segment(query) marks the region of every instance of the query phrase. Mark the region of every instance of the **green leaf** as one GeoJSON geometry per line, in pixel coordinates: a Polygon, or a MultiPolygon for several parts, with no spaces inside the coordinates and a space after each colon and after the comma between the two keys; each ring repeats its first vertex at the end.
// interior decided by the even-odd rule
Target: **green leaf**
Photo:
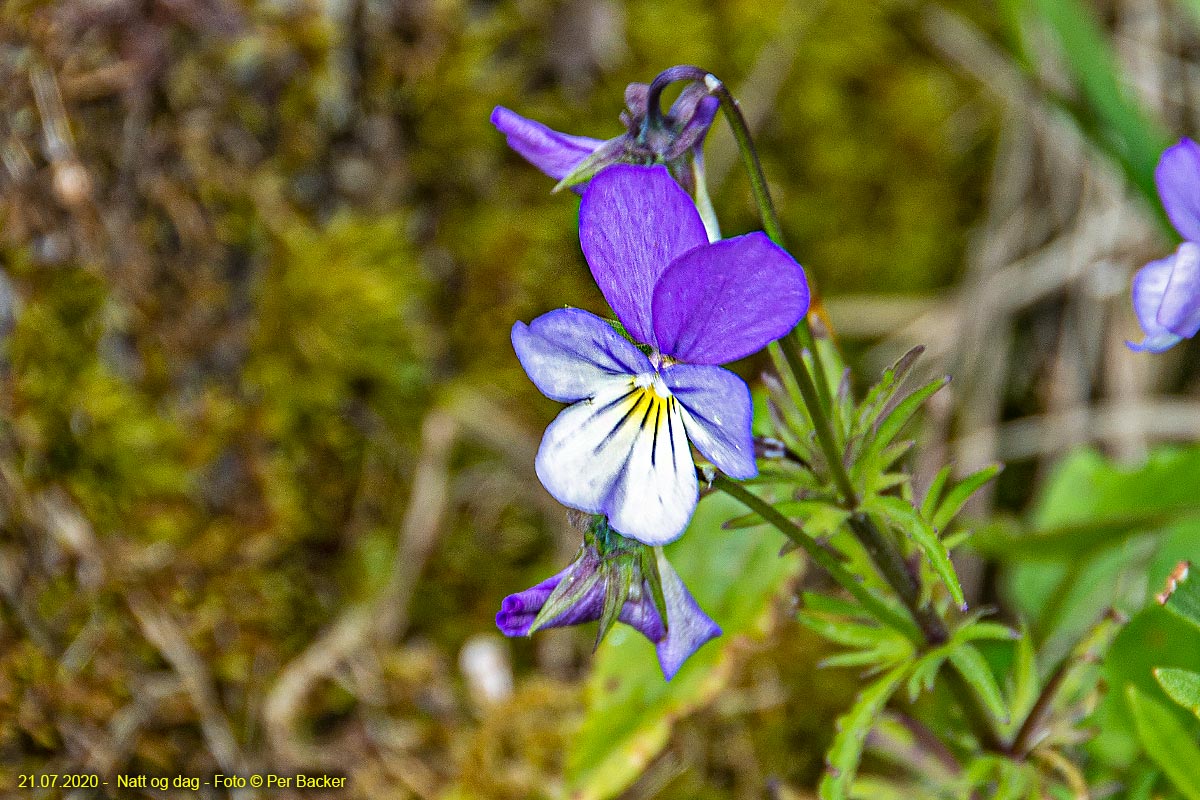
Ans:
{"type": "Polygon", "coordinates": [[[900,783],[871,776],[859,778],[855,781],[848,797],[852,800],[911,800],[918,795],[919,788],[910,783],[900,783]]]}
{"type": "Polygon", "coordinates": [[[954,640],[963,643],[982,640],[1013,641],[1021,637],[1016,631],[1003,624],[987,621],[973,621],[956,629],[953,635],[954,640]]]}
{"type": "Polygon", "coordinates": [[[953,469],[952,465],[948,464],[940,469],[930,484],[920,509],[922,516],[928,519],[932,519],[940,502],[951,475],[953,469]]]}
{"type": "Polygon", "coordinates": [[[1126,689],[1126,698],[1133,717],[1137,734],[1147,755],[1156,763],[1171,782],[1189,800],[1200,800],[1200,748],[1196,744],[1192,735],[1167,708],[1130,684],[1126,689]]]}
{"type": "Polygon", "coordinates": [[[629,626],[617,625],[598,650],[586,690],[586,708],[581,726],[566,754],[566,786],[573,800],[595,800],[617,796],[629,786],[664,747],[676,721],[711,702],[723,689],[733,673],[740,640],[762,636],[776,621],[775,599],[800,571],[802,560],[777,557],[778,539],[765,535],[732,535],[719,527],[722,521],[743,510],[737,502],[719,493],[701,501],[687,534],[665,549],[667,556],[701,606],[723,628],[724,634],[701,648],[669,683],[663,680],[652,644],[629,626]]]}
{"type": "Polygon", "coordinates": [[[962,677],[975,689],[994,719],[1003,724],[1008,724],[1010,717],[1005,701],[994,676],[986,661],[976,648],[970,645],[963,645],[952,650],[948,658],[962,677]]]}
{"type": "Polygon", "coordinates": [[[1155,786],[1161,774],[1157,769],[1148,769],[1137,774],[1128,781],[1129,787],[1125,795],[1125,800],[1153,800],[1155,796],[1154,791],[1155,786]]]}
{"type": "Polygon", "coordinates": [[[872,427],[904,379],[924,350],[924,346],[917,346],[907,352],[883,373],[880,380],[870,389],[860,405],[859,419],[853,433],[862,433],[872,427]]]}
{"type": "Polygon", "coordinates": [[[1133,720],[1125,696],[1127,686],[1135,686],[1141,694],[1156,700],[1176,715],[1179,724],[1184,725],[1195,718],[1172,702],[1154,677],[1154,670],[1166,667],[1200,673],[1200,632],[1156,604],[1151,604],[1131,617],[1117,632],[1110,645],[1093,648],[1091,657],[1103,656],[1099,677],[1109,688],[1097,707],[1093,718],[1099,729],[1089,748],[1105,763],[1127,764],[1135,760],[1140,750],[1133,720]]]}
{"type": "Polygon", "coordinates": [[[931,520],[933,527],[938,530],[944,529],[955,517],[975,492],[998,475],[1002,470],[1002,464],[992,464],[966,477],[947,492],[944,499],[938,503],[936,512],[929,514],[923,513],[924,517],[931,520]]]}
{"type": "Polygon", "coordinates": [[[875,619],[863,607],[842,599],[828,595],[811,592],[804,592],[801,596],[801,605],[806,612],[838,615],[857,620],[873,621],[875,619]]]}
{"type": "Polygon", "coordinates": [[[1182,669],[1162,667],[1154,670],[1155,678],[1168,696],[1177,703],[1200,718],[1200,673],[1182,669]]]}
{"type": "Polygon", "coordinates": [[[831,618],[824,615],[802,611],[796,616],[800,622],[825,638],[839,645],[852,648],[869,648],[896,636],[893,629],[881,626],[855,622],[844,619],[831,618]]]}
{"type": "Polygon", "coordinates": [[[927,399],[945,386],[949,382],[949,378],[944,377],[923,386],[916,390],[897,404],[879,423],[873,444],[873,449],[881,449],[891,443],[927,399]]]}
{"type": "Polygon", "coordinates": [[[1068,644],[1092,624],[1101,610],[1112,605],[1132,614],[1147,600],[1146,586],[1156,593],[1174,564],[1181,559],[1200,559],[1200,508],[1195,489],[1200,483],[1200,447],[1163,447],[1152,450],[1145,462],[1134,468],[1112,462],[1092,450],[1075,451],[1055,468],[1035,504],[1024,535],[978,531],[971,547],[1008,563],[1001,577],[1003,594],[1045,643],[1041,657],[1049,662],[1063,655],[1068,644]]]}
{"type": "Polygon", "coordinates": [[[851,652],[839,653],[821,660],[820,667],[866,666],[889,667],[912,656],[913,650],[912,642],[903,634],[892,628],[873,622],[860,622],[856,619],[862,612],[862,608],[853,608],[849,618],[840,614],[832,615],[807,608],[798,613],[798,619],[801,623],[828,640],[844,647],[851,648],[851,652]]]}
{"type": "Polygon", "coordinates": [[[882,515],[892,522],[892,526],[902,531],[909,536],[925,556],[948,590],[955,604],[961,607],[965,605],[965,596],[946,547],[930,524],[920,516],[912,506],[899,498],[888,496],[875,496],[868,499],[864,504],[868,511],[882,515]]]}
{"type": "MultiPolygon", "coordinates": [[[[1016,727],[1015,721],[1025,719],[1035,704],[1040,691],[1040,684],[1034,648],[1029,632],[1025,629],[1017,643],[1012,674],[1010,709],[1010,720],[1014,721],[1012,728],[1016,727]]],[[[1008,732],[1015,733],[1015,729],[1008,732]]]]}
{"type": "Polygon", "coordinates": [[[857,697],[854,704],[847,713],[838,718],[836,725],[837,732],[826,757],[827,767],[819,786],[819,797],[823,800],[845,800],[848,796],[860,763],[867,735],[886,705],[901,683],[909,665],[905,663],[891,670],[866,687],[857,697]]]}
{"type": "Polygon", "coordinates": [[[908,679],[906,687],[910,703],[915,701],[922,692],[932,691],[937,675],[951,650],[948,644],[931,649],[919,658],[914,664],[908,679]]]}
{"type": "MultiPolygon", "coordinates": [[[[820,539],[833,535],[845,522],[849,516],[849,512],[833,503],[817,500],[793,500],[774,503],[774,507],[787,518],[800,520],[799,524],[810,537],[820,539]]],[[[729,519],[723,526],[726,530],[735,530],[769,524],[757,513],[752,512],[729,519]]]]}
{"type": "Polygon", "coordinates": [[[1161,530],[1178,522],[1200,521],[1200,508],[1190,501],[1186,506],[1163,509],[1152,508],[1113,515],[1087,521],[1032,530],[1020,535],[1003,525],[982,531],[975,536],[974,548],[985,555],[1002,560],[1057,561],[1070,560],[1121,544],[1132,537],[1161,530]]]}

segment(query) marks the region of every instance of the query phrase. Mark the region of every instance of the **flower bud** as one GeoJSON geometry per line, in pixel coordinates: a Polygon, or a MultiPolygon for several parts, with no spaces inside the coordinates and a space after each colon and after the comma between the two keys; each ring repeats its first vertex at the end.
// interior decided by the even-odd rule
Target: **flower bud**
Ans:
{"type": "Polygon", "coordinates": [[[577,189],[606,167],[616,163],[665,164],[674,176],[690,193],[695,191],[692,161],[700,158],[703,142],[719,108],[719,101],[701,83],[688,83],[665,115],[650,113],[650,85],[632,82],[625,90],[626,109],[619,116],[627,131],[623,134],[605,141],[559,133],[502,107],[497,107],[492,114],[492,123],[505,135],[510,146],[546,174],[559,180],[553,191],[569,188],[577,189]]]}

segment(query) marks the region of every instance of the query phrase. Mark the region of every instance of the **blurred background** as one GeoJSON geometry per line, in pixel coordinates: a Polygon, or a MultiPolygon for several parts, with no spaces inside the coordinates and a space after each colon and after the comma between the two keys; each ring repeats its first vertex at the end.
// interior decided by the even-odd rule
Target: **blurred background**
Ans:
{"type": "MultiPolygon", "coordinates": [[[[1083,445],[1135,465],[1155,442],[1192,439],[1200,428],[1192,342],[1158,358],[1128,353],[1123,341],[1140,336],[1127,299],[1131,272],[1174,246],[1154,198],[1151,171],[1164,145],[1195,128],[1199,52],[1193,2],[945,2],[590,0],[141,0],[11,1],[0,12],[0,724],[0,788],[24,773],[181,774],[322,771],[348,776],[347,798],[554,797],[572,783],[572,744],[599,687],[588,680],[593,630],[565,630],[507,642],[493,628],[500,600],[562,568],[579,542],[532,472],[540,432],[558,410],[527,381],[508,343],[511,324],[565,304],[605,311],[577,247],[577,201],[508,150],[487,117],[498,104],[572,134],[617,136],[624,86],[678,63],[700,64],[727,81],[753,125],[791,249],[821,291],[860,388],[912,344],[926,344],[925,370],[954,375],[921,428],[918,485],[949,459],[963,472],[1002,459],[1009,468],[971,511],[1021,517],[1059,456],[1083,445]]],[[[763,614],[731,636],[702,693],[664,713],[631,778],[583,797],[742,798],[806,796],[856,676],[817,668],[824,646],[783,614],[799,577],[795,568],[778,583],[763,614]]],[[[714,203],[729,234],[760,227],[729,131],[718,121],[707,149],[714,203]]],[[[975,601],[1009,607],[994,564],[963,560],[975,601]]],[[[772,556],[781,542],[762,529],[717,534],[761,539],[772,556]]],[[[752,383],[767,363],[750,360],[737,368],[752,383]]]]}

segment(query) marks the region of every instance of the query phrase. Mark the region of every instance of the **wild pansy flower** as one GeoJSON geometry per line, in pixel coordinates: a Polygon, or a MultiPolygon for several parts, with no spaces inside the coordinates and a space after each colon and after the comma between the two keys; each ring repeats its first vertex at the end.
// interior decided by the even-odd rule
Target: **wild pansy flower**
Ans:
{"type": "Polygon", "coordinates": [[[721,634],[721,629],[701,609],[660,550],[620,536],[600,516],[585,520],[584,544],[574,562],[564,570],[529,589],[506,597],[496,618],[497,627],[507,636],[528,636],[537,630],[601,621],[597,644],[617,620],[633,627],[654,643],[662,672],[668,681],[702,644],[721,634]]]}
{"type": "Polygon", "coordinates": [[[1136,351],[1161,352],[1200,331],[1200,145],[1184,137],[1180,142],[1164,151],[1155,171],[1158,192],[1169,219],[1185,240],[1170,257],[1148,263],[1133,278],[1132,293],[1133,307],[1146,337],[1140,344],[1126,343],[1136,351]]]}
{"type": "Polygon", "coordinates": [[[569,405],[547,428],[537,455],[536,472],[548,491],[564,505],[606,517],[617,531],[649,545],[664,544],[682,535],[698,500],[698,486],[689,441],[720,470],[738,480],[756,476],[749,389],[739,377],[718,366],[747,356],[790,331],[807,311],[809,293],[802,267],[760,232],[709,243],[696,206],[662,166],[616,165],[596,175],[585,190],[580,209],[580,245],[597,284],[633,343],[593,313],[568,307],[513,326],[513,345],[525,370],[544,395],[569,405]]]}
{"type": "Polygon", "coordinates": [[[634,83],[628,85],[625,95],[627,109],[619,116],[627,131],[622,135],[606,141],[556,132],[541,123],[527,119],[504,107],[495,107],[490,120],[506,137],[508,144],[535,167],[560,182],[556,189],[568,186],[577,187],[607,166],[617,163],[666,164],[678,180],[690,191],[694,190],[692,168],[687,156],[695,160],[702,159],[702,143],[719,107],[719,101],[699,85],[693,84],[686,87],[664,117],[661,126],[647,126],[649,88],[648,84],[634,83]]]}

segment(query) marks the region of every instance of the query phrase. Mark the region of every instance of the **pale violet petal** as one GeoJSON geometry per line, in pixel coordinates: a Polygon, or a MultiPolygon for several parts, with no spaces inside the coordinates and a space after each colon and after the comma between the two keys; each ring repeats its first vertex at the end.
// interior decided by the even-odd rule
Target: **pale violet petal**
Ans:
{"type": "Polygon", "coordinates": [[[679,576],[659,549],[656,554],[667,612],[667,635],[655,646],[660,665],[666,679],[671,680],[685,661],[705,643],[722,634],[721,628],[701,610],[679,576]]]}
{"type": "Polygon", "coordinates": [[[528,326],[521,322],[514,323],[511,333],[513,346],[522,365],[539,390],[549,398],[568,403],[590,397],[618,376],[627,381],[629,376],[649,371],[651,367],[647,357],[604,320],[584,310],[567,308],[549,312],[535,319],[528,326]]]}
{"type": "Polygon", "coordinates": [[[692,249],[675,258],[656,283],[651,304],[656,347],[663,353],[686,363],[714,365],[728,363],[756,352],[793,329],[808,310],[809,291],[803,270],[789,254],[759,231],[692,249]]]}
{"type": "Polygon", "coordinates": [[[560,581],[574,569],[574,565],[526,590],[506,596],[496,617],[496,625],[505,636],[513,637],[529,635],[529,630],[541,609],[560,581]]]}
{"type": "Polygon", "coordinates": [[[1200,331],[1200,245],[1192,242],[1184,242],[1177,249],[1167,285],[1157,312],[1157,322],[1172,333],[1183,338],[1190,338],[1200,331]]]}
{"type": "Polygon", "coordinates": [[[1180,142],[1164,151],[1155,170],[1156,183],[1163,206],[1172,222],[1184,239],[1200,242],[1200,145],[1185,137],[1180,142]]]}
{"type": "Polygon", "coordinates": [[[510,147],[549,177],[560,180],[604,143],[600,140],[557,132],[538,122],[525,118],[506,108],[497,106],[492,112],[491,121],[505,136],[510,147]]]}
{"type": "Polygon", "coordinates": [[[662,377],[680,405],[686,431],[690,440],[705,457],[724,473],[738,479],[752,478],[757,474],[752,433],[752,404],[749,389],[740,377],[721,367],[702,365],[679,364],[664,368],[662,377]]]}
{"type": "Polygon", "coordinates": [[[698,484],[679,406],[659,379],[657,392],[649,388],[647,376],[636,379],[632,376],[624,384],[607,386],[593,398],[573,405],[562,411],[545,431],[535,464],[538,477],[551,495],[564,504],[586,512],[605,514],[615,531],[648,544],[665,544],[683,533],[698,500],[698,484]]]}
{"type": "Polygon", "coordinates": [[[1148,263],[1135,274],[1132,284],[1132,303],[1138,321],[1145,335],[1144,341],[1140,343],[1126,342],[1130,348],[1137,351],[1162,352],[1183,339],[1159,323],[1158,316],[1176,258],[1176,253],[1166,258],[1148,263]]]}

